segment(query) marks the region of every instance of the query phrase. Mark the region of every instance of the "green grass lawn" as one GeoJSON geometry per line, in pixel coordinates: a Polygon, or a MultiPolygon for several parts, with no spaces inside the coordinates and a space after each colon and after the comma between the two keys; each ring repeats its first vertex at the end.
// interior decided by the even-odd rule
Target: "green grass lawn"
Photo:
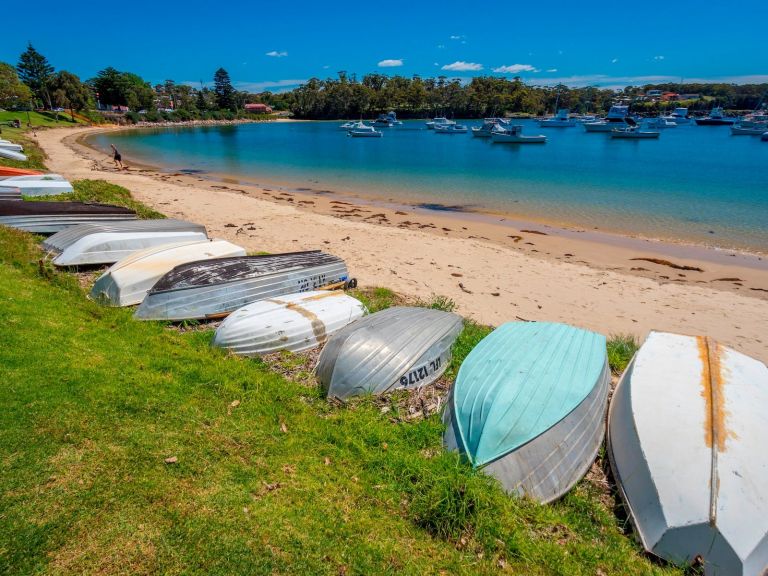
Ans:
{"type": "MultiPolygon", "coordinates": [[[[665,574],[678,572],[649,561],[623,529],[614,498],[586,479],[561,501],[545,506],[507,496],[495,482],[441,448],[442,427],[438,415],[418,422],[397,422],[370,400],[340,406],[323,400],[316,387],[288,381],[260,361],[239,358],[210,347],[212,330],[176,331],[162,324],[132,321],[132,310],[104,308],[88,300],[76,277],[39,264],[37,237],[0,227],[0,508],[0,574],[525,574],[665,574]]],[[[127,191],[100,181],[83,181],[76,192],[93,200],[125,201],[127,191]]],[[[456,346],[456,358],[463,358],[489,329],[470,323],[456,346]]],[[[398,303],[398,296],[379,288],[364,296],[371,307],[382,308],[398,303]]],[[[422,304],[448,310],[453,303],[436,297],[422,304]]],[[[628,342],[616,352],[616,362],[626,361],[628,342]]]]}
{"type": "Polygon", "coordinates": [[[24,148],[24,154],[28,157],[28,161],[18,161],[0,158],[0,166],[7,166],[19,168],[40,169],[45,169],[45,156],[37,144],[26,135],[27,130],[39,128],[77,126],[82,124],[77,121],[73,122],[68,114],[63,112],[59,113],[58,122],[54,112],[22,112],[0,111],[0,138],[9,140],[21,144],[24,148]],[[7,125],[7,122],[17,119],[21,122],[21,129],[13,128],[7,125]]]}

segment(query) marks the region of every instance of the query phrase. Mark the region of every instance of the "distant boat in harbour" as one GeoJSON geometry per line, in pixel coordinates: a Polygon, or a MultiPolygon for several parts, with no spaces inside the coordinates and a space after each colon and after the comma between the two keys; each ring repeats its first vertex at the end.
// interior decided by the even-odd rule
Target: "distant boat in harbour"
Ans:
{"type": "Polygon", "coordinates": [[[482,126],[472,128],[471,130],[473,137],[484,138],[491,138],[492,131],[498,126],[500,130],[508,126],[509,126],[509,120],[502,118],[484,118],[482,126]]]}
{"type": "Polygon", "coordinates": [[[402,121],[398,120],[394,111],[391,111],[386,114],[380,114],[376,120],[371,124],[375,127],[392,127],[398,125],[402,125],[402,121]]]}
{"type": "Polygon", "coordinates": [[[539,121],[539,126],[542,127],[556,128],[573,127],[577,124],[576,120],[569,117],[569,109],[562,108],[557,111],[556,115],[539,121]]]}
{"type": "Polygon", "coordinates": [[[377,130],[372,126],[364,124],[363,122],[359,122],[356,126],[348,130],[348,135],[352,137],[361,138],[375,138],[382,137],[383,133],[377,130]]]}
{"type": "Polygon", "coordinates": [[[433,129],[437,126],[444,126],[449,125],[456,124],[456,121],[450,120],[445,117],[436,117],[432,120],[425,123],[428,129],[433,129]]]}
{"type": "Polygon", "coordinates": [[[616,128],[610,132],[611,138],[616,139],[658,139],[661,133],[657,131],[642,131],[636,121],[631,118],[627,118],[626,121],[628,125],[626,128],[616,128]]]}
{"type": "Polygon", "coordinates": [[[586,132],[598,132],[609,133],[618,128],[625,128],[629,125],[626,120],[629,114],[629,107],[624,105],[613,105],[610,109],[605,119],[593,122],[586,122],[582,124],[586,132]]]}
{"type": "Polygon", "coordinates": [[[660,117],[673,122],[677,125],[689,124],[691,120],[688,115],[688,108],[684,107],[679,107],[674,110],[671,114],[662,116],[660,117]]]}
{"type": "Polygon", "coordinates": [[[660,116],[655,118],[647,118],[644,123],[646,127],[658,130],[659,129],[677,128],[677,123],[673,121],[668,119],[667,117],[660,116]]]}
{"type": "Polygon", "coordinates": [[[434,126],[435,133],[446,134],[466,134],[468,130],[467,126],[460,124],[455,123],[451,124],[443,125],[438,125],[434,126]]]}
{"type": "Polygon", "coordinates": [[[714,107],[708,116],[701,118],[696,118],[695,121],[697,125],[704,126],[716,126],[731,125],[736,122],[736,118],[729,118],[724,116],[722,107],[714,107]]]}
{"type": "Polygon", "coordinates": [[[522,125],[513,125],[502,129],[497,129],[492,132],[491,137],[493,143],[535,144],[542,144],[546,142],[547,137],[543,135],[527,136],[522,134],[522,125]]]}

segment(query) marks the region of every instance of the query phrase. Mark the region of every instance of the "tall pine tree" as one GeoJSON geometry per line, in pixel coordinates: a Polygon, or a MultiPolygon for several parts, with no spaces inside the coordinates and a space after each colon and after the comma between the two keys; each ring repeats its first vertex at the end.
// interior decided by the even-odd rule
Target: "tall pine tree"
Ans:
{"type": "Polygon", "coordinates": [[[214,91],[217,107],[221,109],[235,110],[235,105],[234,90],[228,73],[224,68],[220,68],[215,72],[214,79],[214,91]]]}
{"type": "Polygon", "coordinates": [[[16,67],[20,80],[31,89],[35,97],[42,101],[43,105],[49,109],[52,107],[49,85],[53,75],[54,69],[48,62],[46,58],[35,49],[30,43],[26,51],[21,54],[19,62],[16,67]]]}

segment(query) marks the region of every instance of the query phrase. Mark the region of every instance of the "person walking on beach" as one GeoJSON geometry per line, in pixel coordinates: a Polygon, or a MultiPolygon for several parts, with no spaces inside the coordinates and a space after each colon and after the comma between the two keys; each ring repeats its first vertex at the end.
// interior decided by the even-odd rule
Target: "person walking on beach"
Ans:
{"type": "Polygon", "coordinates": [[[113,158],[114,161],[116,166],[119,170],[123,170],[125,169],[122,163],[122,158],[120,153],[116,147],[115,148],[114,144],[110,144],[111,147],[114,153],[113,158]]]}

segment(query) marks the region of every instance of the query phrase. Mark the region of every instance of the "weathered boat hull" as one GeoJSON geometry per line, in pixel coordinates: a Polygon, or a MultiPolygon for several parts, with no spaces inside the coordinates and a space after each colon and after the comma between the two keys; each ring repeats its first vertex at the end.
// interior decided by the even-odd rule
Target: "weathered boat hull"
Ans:
{"type": "Polygon", "coordinates": [[[44,177],[40,177],[40,179],[26,179],[16,178],[0,181],[4,185],[9,185],[19,187],[23,196],[36,197],[51,196],[72,193],[73,189],[72,185],[66,180],[49,180],[44,177]]]}
{"type": "Polygon", "coordinates": [[[204,226],[184,221],[168,219],[138,220],[105,224],[86,224],[70,228],[51,236],[43,242],[43,247],[55,255],[54,264],[58,266],[67,266],[115,263],[137,251],[164,244],[207,240],[207,234],[204,226]]]}
{"type": "Polygon", "coordinates": [[[203,319],[225,316],[237,309],[254,302],[268,298],[313,290],[349,281],[349,275],[346,265],[340,258],[317,251],[223,259],[198,264],[194,263],[176,267],[155,285],[136,312],[135,318],[145,320],[162,320],[179,321],[189,319],[203,319]]]}
{"type": "Polygon", "coordinates": [[[234,311],[218,328],[213,341],[214,346],[228,349],[239,355],[248,356],[263,355],[282,350],[298,352],[319,346],[340,329],[363,316],[366,310],[362,303],[340,291],[312,291],[262,300],[234,311]]]}
{"type": "Polygon", "coordinates": [[[20,151],[4,148],[0,148],[0,157],[3,158],[20,161],[26,161],[28,157],[20,151]]]}
{"type": "Polygon", "coordinates": [[[318,380],[325,395],[343,400],[360,395],[378,395],[397,389],[415,389],[431,383],[438,379],[450,363],[452,346],[463,327],[463,320],[456,314],[423,308],[393,307],[368,316],[342,329],[329,339],[319,359],[316,371],[318,380]]]}
{"type": "Polygon", "coordinates": [[[592,464],[603,440],[610,375],[603,336],[561,324],[519,322],[502,325],[475,348],[462,365],[444,415],[446,426],[444,441],[446,448],[464,453],[474,466],[497,478],[506,491],[547,503],[564,495],[582,478],[592,464]]]}
{"type": "Polygon", "coordinates": [[[768,567],[768,456],[764,442],[768,435],[768,418],[764,415],[768,401],[768,368],[758,361],[704,338],[652,332],[623,375],[613,395],[608,420],[608,453],[616,480],[637,535],[648,552],[677,563],[685,564],[701,558],[707,575],[761,575],[768,567]]]}
{"type": "Polygon", "coordinates": [[[243,248],[222,240],[196,241],[161,245],[136,252],[113,265],[95,282],[90,294],[93,300],[109,306],[126,306],[138,304],[144,299],[147,293],[163,275],[178,265],[187,262],[230,256],[246,255],[243,248]]]}
{"type": "Polygon", "coordinates": [[[0,186],[0,201],[5,200],[22,200],[21,192],[19,188],[13,187],[0,186]]]}
{"type": "Polygon", "coordinates": [[[123,207],[110,205],[73,202],[34,202],[0,201],[0,224],[34,233],[45,234],[53,234],[69,227],[87,223],[100,222],[113,222],[136,219],[136,215],[133,211],[123,207]]]}

